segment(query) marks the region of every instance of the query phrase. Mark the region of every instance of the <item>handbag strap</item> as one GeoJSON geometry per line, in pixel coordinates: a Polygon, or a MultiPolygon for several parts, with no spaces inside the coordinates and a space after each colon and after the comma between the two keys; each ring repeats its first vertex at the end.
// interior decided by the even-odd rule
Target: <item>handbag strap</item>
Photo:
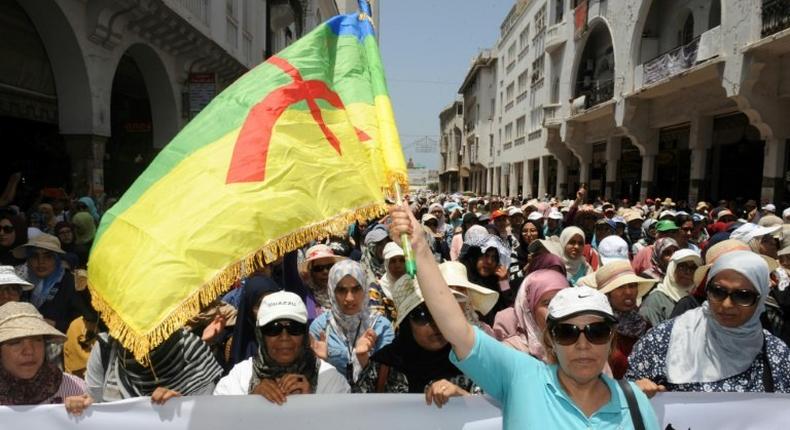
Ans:
{"type": "Polygon", "coordinates": [[[769,358],[767,352],[767,340],[764,335],[764,340],[762,348],[763,367],[762,378],[763,385],[765,393],[772,393],[775,391],[774,386],[774,382],[769,358]]]}
{"type": "Polygon", "coordinates": [[[621,379],[617,380],[618,384],[623,392],[629,409],[631,420],[635,430],[645,430],[645,428],[637,400],[630,384],[627,380],[621,379]]]}

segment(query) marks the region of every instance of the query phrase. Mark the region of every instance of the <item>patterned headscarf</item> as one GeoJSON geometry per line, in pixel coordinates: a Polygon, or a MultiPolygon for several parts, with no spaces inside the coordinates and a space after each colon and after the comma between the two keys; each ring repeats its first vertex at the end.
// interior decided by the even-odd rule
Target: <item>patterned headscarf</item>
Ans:
{"type": "Polygon", "coordinates": [[[513,343],[519,340],[526,348],[531,355],[545,362],[546,352],[542,341],[543,335],[535,318],[535,312],[542,296],[549,292],[556,291],[569,287],[567,279],[559,272],[555,270],[537,270],[526,277],[523,281],[515,300],[514,308],[519,329],[518,339],[509,338],[506,342],[523,350],[513,343]]]}
{"type": "Polygon", "coordinates": [[[662,278],[665,276],[666,269],[662,267],[662,255],[668,248],[672,247],[679,248],[679,244],[672,238],[665,237],[656,240],[653,253],[651,260],[651,269],[654,274],[662,278]]]}

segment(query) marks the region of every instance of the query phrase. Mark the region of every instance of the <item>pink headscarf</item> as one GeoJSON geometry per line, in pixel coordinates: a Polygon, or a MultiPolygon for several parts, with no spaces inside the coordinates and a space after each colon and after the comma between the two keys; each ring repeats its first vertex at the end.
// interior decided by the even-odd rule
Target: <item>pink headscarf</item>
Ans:
{"type": "Polygon", "coordinates": [[[555,270],[537,270],[526,277],[523,282],[516,297],[514,307],[519,328],[519,333],[504,340],[503,342],[519,350],[526,352],[543,361],[546,359],[546,352],[542,342],[542,333],[535,319],[534,313],[542,296],[547,293],[569,287],[566,277],[555,270]]]}

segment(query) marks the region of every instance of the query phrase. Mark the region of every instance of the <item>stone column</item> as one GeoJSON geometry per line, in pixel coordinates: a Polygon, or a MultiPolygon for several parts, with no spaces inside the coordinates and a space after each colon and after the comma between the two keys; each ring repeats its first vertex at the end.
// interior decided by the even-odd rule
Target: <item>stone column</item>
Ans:
{"type": "Polygon", "coordinates": [[[567,167],[563,160],[557,157],[557,184],[556,195],[558,199],[562,199],[568,197],[567,167]]]}
{"type": "Polygon", "coordinates": [[[774,203],[783,200],[785,175],[784,168],[785,155],[788,136],[773,136],[766,140],[763,170],[763,177],[761,193],[761,200],[763,204],[769,202],[774,203]]]}
{"type": "Polygon", "coordinates": [[[543,198],[547,192],[547,187],[548,165],[548,156],[543,156],[539,158],[539,173],[538,194],[540,198],[543,198]]]}
{"type": "Polygon", "coordinates": [[[536,198],[537,196],[533,195],[532,187],[533,169],[533,165],[532,160],[525,160],[523,166],[524,171],[523,176],[523,184],[524,196],[527,196],[531,198],[536,198]]]}
{"type": "Polygon", "coordinates": [[[507,176],[509,173],[510,166],[506,169],[500,165],[500,184],[499,188],[498,195],[503,196],[507,194],[508,190],[507,186],[508,182],[507,176]]]}
{"type": "Polygon", "coordinates": [[[692,118],[690,129],[689,144],[691,152],[690,180],[688,201],[692,208],[702,199],[708,199],[710,191],[705,186],[707,165],[706,167],[707,153],[708,149],[712,146],[713,132],[713,116],[696,116],[692,118]]]}
{"type": "Polygon", "coordinates": [[[71,182],[72,190],[78,195],[90,195],[98,198],[104,194],[103,165],[107,137],[94,135],[63,135],[67,152],[71,160],[72,174],[71,182]]]}
{"type": "Polygon", "coordinates": [[[605,196],[610,199],[616,198],[615,194],[616,182],[618,170],[618,163],[621,157],[621,147],[622,137],[618,136],[608,138],[606,149],[606,181],[604,189],[605,196]]]}
{"type": "Polygon", "coordinates": [[[510,163],[509,194],[510,197],[515,197],[518,193],[518,180],[517,167],[516,163],[510,163]]]}

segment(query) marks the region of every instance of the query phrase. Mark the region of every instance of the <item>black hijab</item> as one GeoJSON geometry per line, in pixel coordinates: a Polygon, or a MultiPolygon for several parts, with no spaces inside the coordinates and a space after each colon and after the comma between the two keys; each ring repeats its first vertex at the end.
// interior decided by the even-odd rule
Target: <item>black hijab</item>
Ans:
{"type": "Polygon", "coordinates": [[[407,377],[409,388],[409,393],[422,393],[429,382],[440,379],[448,379],[463,373],[450,362],[449,355],[451,348],[449,343],[439,351],[429,351],[422,348],[416,342],[408,317],[400,326],[399,331],[393,342],[379,350],[370,358],[376,362],[386,365],[402,373],[407,377]]]}
{"type": "Polygon", "coordinates": [[[234,365],[251,357],[255,356],[258,346],[256,339],[256,327],[257,325],[256,316],[252,315],[252,309],[264,295],[278,291],[282,289],[275,281],[268,277],[259,275],[255,275],[247,278],[243,287],[242,294],[239,304],[236,323],[233,333],[230,361],[230,366],[234,365]]]}

